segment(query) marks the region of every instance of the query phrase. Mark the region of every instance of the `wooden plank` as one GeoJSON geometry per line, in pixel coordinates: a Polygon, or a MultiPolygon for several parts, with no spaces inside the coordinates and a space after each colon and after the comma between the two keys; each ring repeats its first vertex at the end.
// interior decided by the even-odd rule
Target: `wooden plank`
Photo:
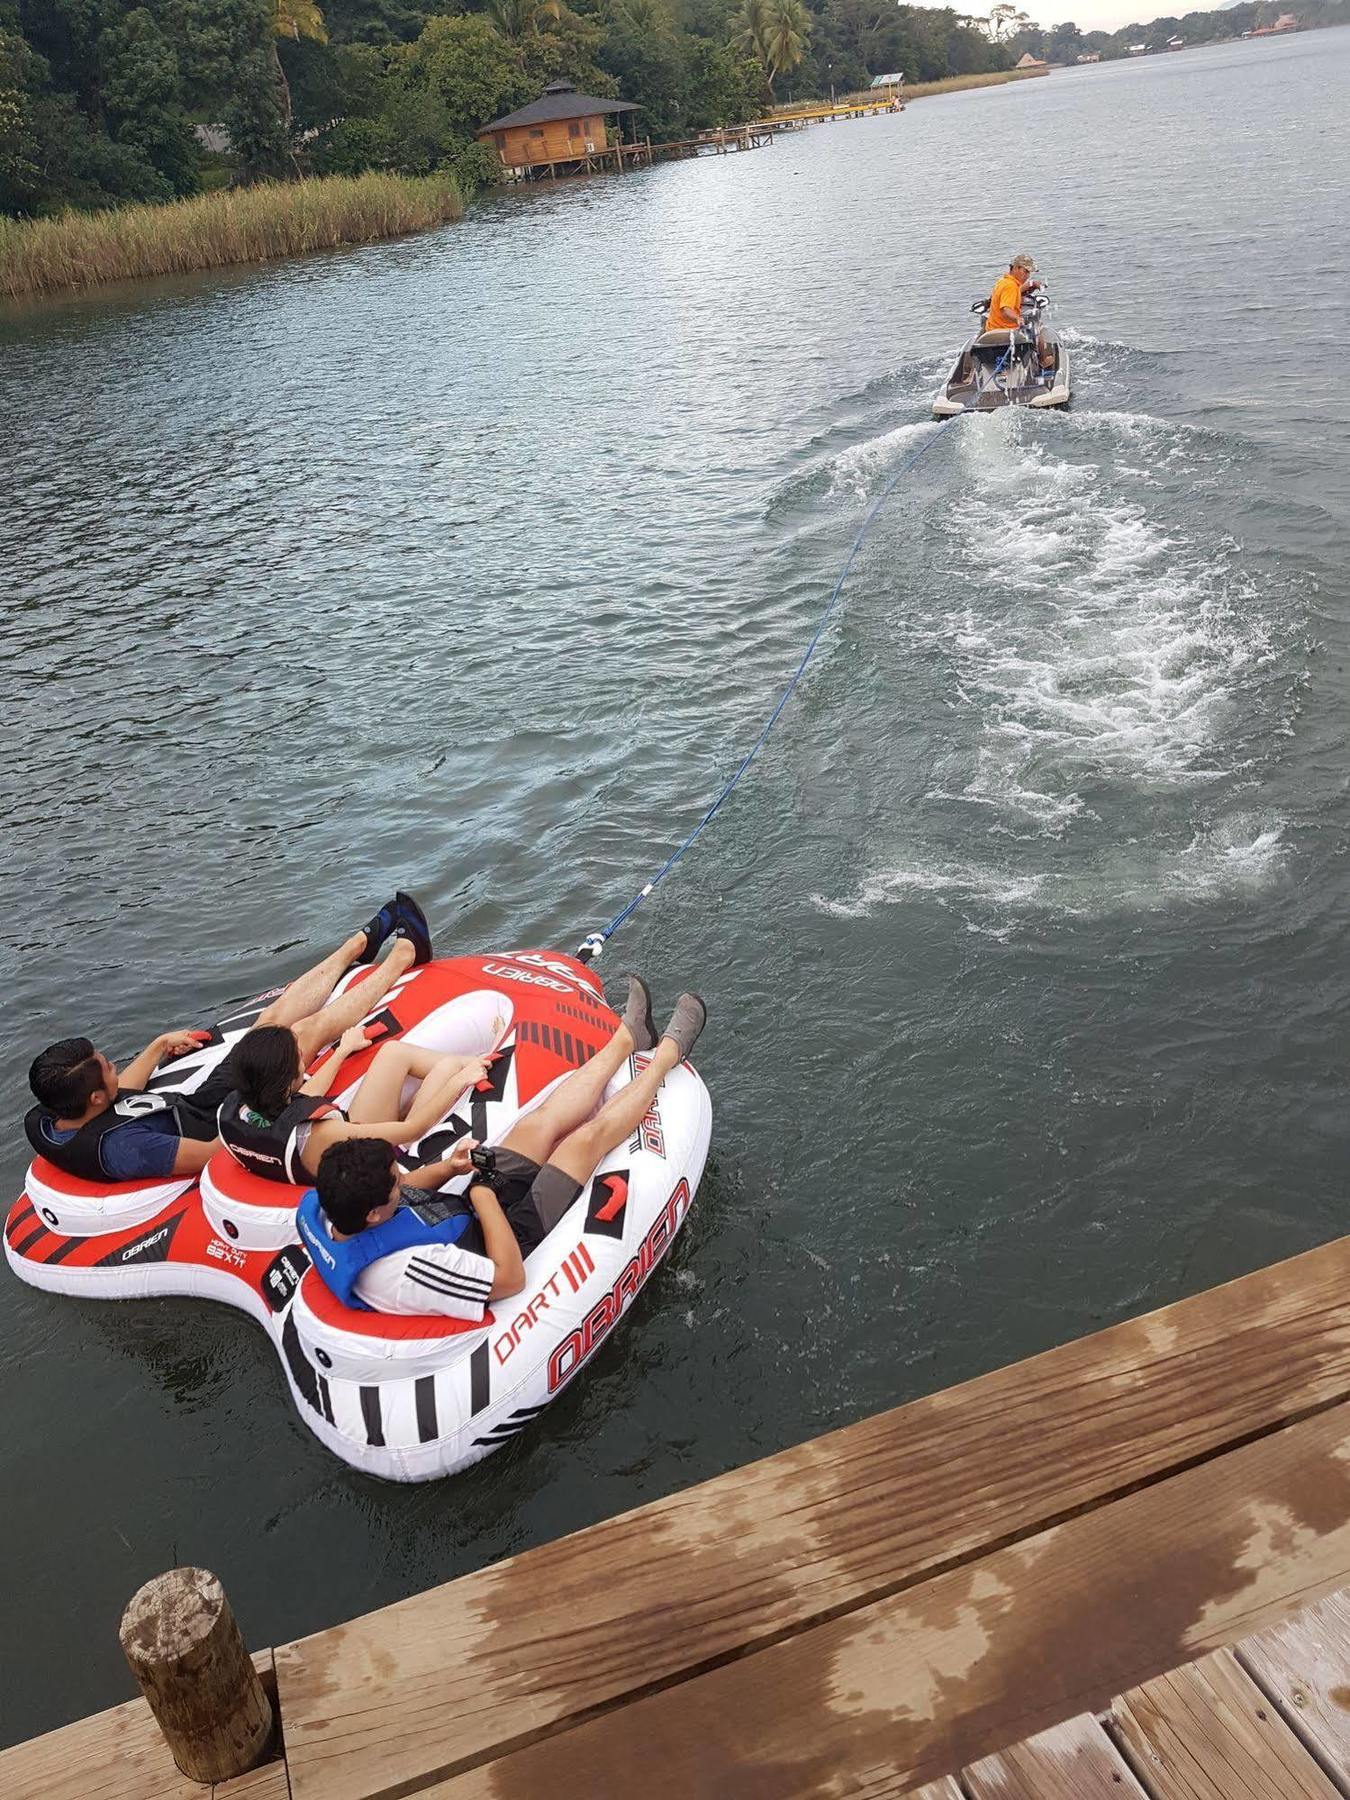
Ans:
{"type": "Polygon", "coordinates": [[[890,1593],[1086,1506],[1350,1392],[1350,1240],[1342,1240],[1164,1310],[853,1426],[276,1652],[291,1772],[298,1794],[343,1800],[469,1762],[654,1684],[678,1681],[728,1655],[890,1593]]]}
{"type": "MultiPolygon", "coordinates": [[[[216,1784],[211,1789],[212,1800],[290,1800],[291,1791],[284,1761],[277,1761],[230,1781],[216,1784]]],[[[205,1789],[193,1786],[192,1792],[199,1800],[204,1800],[205,1789]]]]}
{"type": "Polygon", "coordinates": [[[1338,1800],[1338,1792],[1229,1651],[1222,1651],[1159,1676],[1119,1697],[1111,1710],[1122,1739],[1142,1775],[1161,1800],[1338,1800]]]}
{"type": "MultiPolygon", "coordinates": [[[[137,1699],[0,1752],[0,1794],[7,1800],[208,1800],[291,1800],[284,1762],[279,1761],[209,1789],[185,1778],[177,1768],[144,1699],[137,1699]]],[[[264,1650],[252,1658],[268,1686],[272,1675],[272,1652],[264,1650]]]]}
{"type": "MultiPolygon", "coordinates": [[[[1350,1406],[1342,1406],[1118,1500],[894,1597],[866,1607],[509,1753],[444,1789],[459,1800],[534,1800],[551,1792],[561,1770],[579,1794],[643,1791],[645,1800],[713,1792],[721,1800],[802,1795],[895,1795],[1078,1713],[1100,1711],[1113,1695],[1267,1625],[1345,1581],[1350,1571],[1350,1406]]],[[[297,1780],[292,1761],[295,1800],[330,1791],[297,1780]]],[[[621,1640],[607,1654],[623,1657],[621,1640]]]]}
{"type": "Polygon", "coordinates": [[[1344,1791],[1350,1791],[1350,1590],[1341,1590],[1237,1646],[1236,1657],[1323,1766],[1337,1777],[1344,1791]]]}
{"type": "Polygon", "coordinates": [[[1149,1800],[1147,1795],[1094,1717],[1080,1715],[980,1761],[963,1771],[962,1777],[969,1800],[1149,1800]]]}
{"type": "Polygon", "coordinates": [[[966,1800],[954,1776],[946,1776],[938,1781],[910,1791],[905,1800],[966,1800]]]}

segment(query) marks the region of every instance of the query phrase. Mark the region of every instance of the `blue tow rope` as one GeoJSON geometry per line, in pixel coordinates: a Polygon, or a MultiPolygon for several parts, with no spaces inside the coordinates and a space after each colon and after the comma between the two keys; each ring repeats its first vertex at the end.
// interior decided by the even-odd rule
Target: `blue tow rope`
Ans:
{"type": "Polygon", "coordinates": [[[587,935],[576,954],[583,963],[598,959],[609,939],[676,866],[723,806],[760,751],[798,685],[817,648],[837,604],[845,582],[872,523],[901,478],[924,457],[959,414],[945,419],[930,438],[896,469],[866,513],[816,629],[796,669],[774,709],[748,753],[688,836],[632,899],[603,929],[587,935]]]}

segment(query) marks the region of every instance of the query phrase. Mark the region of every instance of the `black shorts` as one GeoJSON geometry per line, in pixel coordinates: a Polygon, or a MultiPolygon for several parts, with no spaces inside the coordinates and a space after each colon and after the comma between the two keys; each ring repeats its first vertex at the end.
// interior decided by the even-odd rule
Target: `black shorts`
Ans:
{"type": "Polygon", "coordinates": [[[235,1044],[197,1089],[187,1094],[170,1089],[156,1091],[175,1106],[183,1136],[198,1141],[209,1141],[218,1135],[217,1115],[220,1105],[238,1086],[234,1065],[239,1044],[235,1044]]]}
{"type": "MultiPolygon", "coordinates": [[[[492,1185],[523,1256],[529,1256],[578,1197],[584,1185],[551,1164],[541,1165],[508,1147],[494,1149],[495,1172],[492,1185]]],[[[481,1253],[481,1229],[476,1224],[460,1243],[481,1253]]]]}

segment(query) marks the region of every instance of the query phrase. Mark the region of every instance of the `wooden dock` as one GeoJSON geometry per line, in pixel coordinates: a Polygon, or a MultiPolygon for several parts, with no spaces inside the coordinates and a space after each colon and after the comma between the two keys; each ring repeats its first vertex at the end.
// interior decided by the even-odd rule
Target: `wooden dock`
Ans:
{"type": "Polygon", "coordinates": [[[765,125],[758,124],[712,130],[701,133],[693,139],[653,144],[651,152],[653,159],[676,159],[715,154],[719,155],[770,146],[774,141],[774,132],[765,125]]]}
{"type": "MultiPolygon", "coordinates": [[[[1335,1593],[1350,1584],[1350,1238],[834,1433],[378,1612],[262,1654],[265,1681],[274,1678],[285,1749],[272,1763],[213,1790],[225,1800],[571,1800],[786,1800],[792,1796],[924,1796],[924,1800],[1093,1800],[1097,1794],[1171,1800],[1275,1800],[1350,1794],[1350,1598],[1335,1593]]],[[[134,1702],[0,1754],[0,1794],[46,1800],[182,1800],[205,1791],[177,1776],[142,1702],[134,1702]]]]}
{"type": "Polygon", "coordinates": [[[896,114],[905,111],[904,102],[897,98],[889,98],[872,100],[845,100],[798,108],[790,112],[775,114],[760,121],[760,126],[774,131],[795,129],[816,123],[845,121],[884,114],[896,114]]]}

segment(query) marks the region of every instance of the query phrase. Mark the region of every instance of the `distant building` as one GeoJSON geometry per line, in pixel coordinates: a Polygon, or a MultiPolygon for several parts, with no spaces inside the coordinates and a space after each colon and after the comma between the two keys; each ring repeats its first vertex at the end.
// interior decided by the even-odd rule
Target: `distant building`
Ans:
{"type": "Polygon", "coordinates": [[[1047,70],[1049,66],[1045,60],[1039,59],[1027,51],[1019,60],[1015,66],[1019,70],[1027,71],[1036,70],[1047,70]]]}
{"type": "Polygon", "coordinates": [[[1095,64],[1101,61],[1100,53],[1094,52],[1079,54],[1075,59],[1076,63],[1081,65],[1086,64],[1095,64]]]}
{"type": "Polygon", "coordinates": [[[1127,46],[1127,55],[1132,57],[1147,54],[1149,49],[1147,44],[1141,43],[1127,46]]]}
{"type": "Polygon", "coordinates": [[[1183,49],[1186,45],[1186,40],[1181,35],[1175,35],[1167,40],[1166,47],[1169,51],[1175,51],[1183,49]]]}
{"type": "Polygon", "coordinates": [[[1245,37],[1263,37],[1298,30],[1299,26],[1295,15],[1290,12],[1280,15],[1272,26],[1260,26],[1242,35],[1245,37]]]}
{"type": "Polygon", "coordinates": [[[904,76],[902,71],[899,71],[880,75],[872,79],[869,85],[872,90],[900,88],[903,84],[904,76]]]}
{"type": "Polygon", "coordinates": [[[608,142],[606,115],[637,112],[635,104],[578,93],[570,82],[560,81],[550,84],[538,100],[483,127],[478,134],[479,141],[495,146],[506,174],[526,179],[539,175],[575,174],[602,167],[622,167],[630,160],[647,160],[630,154],[629,147],[608,142]]]}

